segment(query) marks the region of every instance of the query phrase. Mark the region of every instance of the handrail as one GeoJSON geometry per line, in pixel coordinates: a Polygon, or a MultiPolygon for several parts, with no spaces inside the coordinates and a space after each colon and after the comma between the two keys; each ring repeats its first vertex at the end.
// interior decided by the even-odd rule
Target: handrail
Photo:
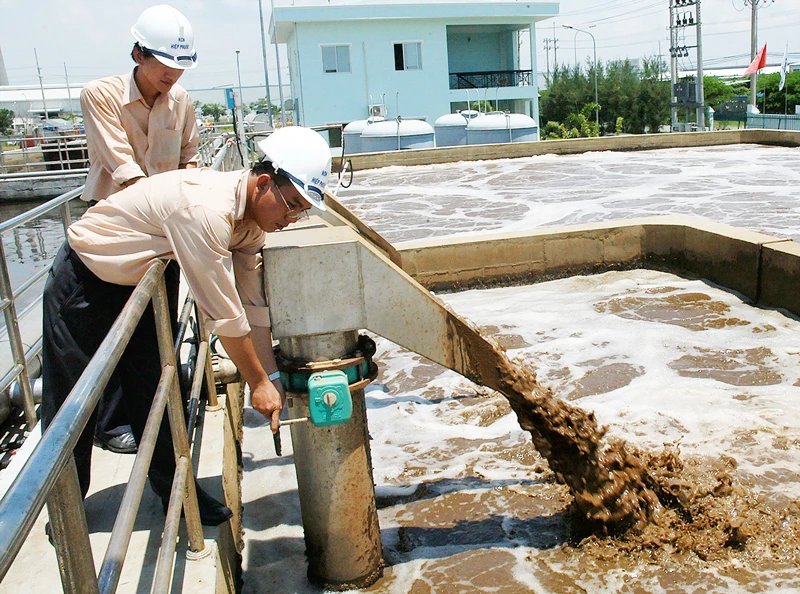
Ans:
{"type": "Polygon", "coordinates": [[[47,269],[39,271],[21,285],[15,293],[11,285],[6,258],[2,243],[2,234],[11,231],[59,208],[62,210],[62,218],[65,230],[69,223],[69,202],[82,194],[84,186],[69,191],[7,221],[0,223],[0,308],[5,317],[6,330],[11,347],[14,363],[11,373],[18,382],[22,396],[22,402],[27,426],[30,431],[36,424],[35,404],[30,386],[30,377],[27,366],[27,358],[18,322],[19,318],[16,308],[16,300],[25,293],[46,274],[47,269]]]}
{"type": "Polygon", "coordinates": [[[41,510],[50,491],[72,452],[123,352],[155,288],[155,278],[165,269],[162,261],[151,266],[144,278],[133,292],[130,299],[80,378],[17,477],[0,503],[0,579],[5,575],[41,510]]]}
{"type": "Polygon", "coordinates": [[[76,198],[82,194],[85,186],[81,186],[56,197],[34,208],[8,220],[0,224],[0,234],[4,233],[27,223],[76,198]]]}
{"type": "MultiPolygon", "coordinates": [[[[159,261],[151,265],[73,389],[0,504],[0,580],[5,576],[47,499],[62,580],[66,592],[97,592],[105,594],[115,591],[145,484],[165,406],[168,412],[178,468],[175,475],[159,559],[173,559],[176,544],[175,533],[182,507],[186,516],[190,550],[201,551],[205,549],[191,466],[191,456],[178,386],[176,353],[181,343],[173,340],[163,276],[166,263],[159,261]],[[72,452],[102,394],[144,311],[151,300],[156,311],[156,327],[162,362],[162,375],[139,447],[139,451],[114,526],[99,577],[95,577],[92,556],[75,548],[89,547],[88,534],[72,452]]],[[[154,579],[155,591],[171,579],[172,567],[160,563],[154,579]]],[[[196,365],[192,391],[194,398],[199,393],[205,374],[205,366],[196,365]]],[[[200,344],[198,360],[209,351],[207,340],[200,344]]],[[[194,305],[188,301],[185,309],[194,305]]]]}

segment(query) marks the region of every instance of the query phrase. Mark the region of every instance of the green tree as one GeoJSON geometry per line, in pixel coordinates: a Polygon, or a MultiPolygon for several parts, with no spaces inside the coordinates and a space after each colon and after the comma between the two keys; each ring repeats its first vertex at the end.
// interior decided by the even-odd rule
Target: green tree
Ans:
{"type": "Polygon", "coordinates": [[[758,77],[758,91],[760,95],[758,98],[758,108],[764,113],[783,114],[785,113],[794,114],[794,106],[800,104],[800,72],[789,72],[786,77],[786,81],[784,89],[779,91],[780,81],[780,73],[775,73],[758,77]],[[766,106],[764,96],[766,94],[766,106]]]}
{"type": "Polygon", "coordinates": [[[209,103],[203,105],[201,109],[202,116],[211,117],[215,123],[218,121],[221,116],[225,114],[227,110],[221,104],[215,103],[209,103]]]}
{"type": "Polygon", "coordinates": [[[735,90],[733,86],[723,81],[719,77],[713,76],[704,76],[704,97],[705,103],[716,111],[722,103],[728,101],[739,94],[735,90]]]}
{"type": "MultiPolygon", "coordinates": [[[[257,113],[268,113],[267,102],[266,96],[256,101],[249,104],[250,111],[254,111],[257,113]]],[[[280,107],[272,102],[269,106],[269,108],[272,113],[273,117],[274,117],[280,114],[280,107]]]]}
{"type": "Polygon", "coordinates": [[[5,134],[10,133],[13,128],[14,112],[11,110],[3,108],[4,109],[0,109],[0,133],[5,134]]]}
{"type": "Polygon", "coordinates": [[[641,67],[636,67],[628,60],[594,64],[588,63],[586,69],[579,66],[567,67],[557,66],[553,73],[550,88],[542,96],[540,103],[541,123],[550,122],[564,123],[571,136],[582,131],[579,127],[570,126],[566,119],[572,115],[583,113],[589,121],[595,118],[587,107],[594,104],[594,78],[596,73],[597,79],[600,127],[601,132],[616,132],[617,122],[622,118],[624,132],[641,133],[648,131],[657,132],[662,125],[669,122],[670,87],[665,75],[666,65],[660,58],[652,57],[643,59],[641,67]]]}

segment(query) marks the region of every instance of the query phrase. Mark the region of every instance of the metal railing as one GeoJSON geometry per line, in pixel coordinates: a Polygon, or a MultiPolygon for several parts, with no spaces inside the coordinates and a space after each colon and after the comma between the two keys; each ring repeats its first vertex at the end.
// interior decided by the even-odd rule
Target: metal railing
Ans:
{"type": "MultiPolygon", "coordinates": [[[[191,463],[191,455],[178,382],[178,368],[163,277],[165,262],[159,261],[154,263],[134,290],[128,302],[0,504],[0,578],[4,578],[46,501],[64,590],[70,593],[110,593],[116,590],[154,451],[158,432],[166,406],[175,451],[176,468],[153,586],[153,592],[168,592],[171,579],[181,510],[185,515],[190,550],[197,552],[205,550],[191,463]],[[96,575],[78,478],[72,451],[94,410],[145,309],[152,300],[156,316],[156,327],[162,372],[158,386],[99,574],[96,575]]],[[[190,398],[197,400],[205,378],[209,394],[216,393],[205,364],[194,373],[190,398]]],[[[198,361],[208,358],[208,340],[199,346],[198,361]]]]}
{"type": "MultiPolygon", "coordinates": [[[[190,550],[199,558],[211,552],[204,542],[197,500],[189,439],[196,425],[202,388],[206,385],[209,408],[218,406],[210,352],[210,333],[195,328],[195,350],[190,358],[195,362],[190,378],[187,426],[179,384],[179,353],[192,312],[200,319],[191,295],[186,300],[179,320],[177,336],[173,340],[163,277],[165,261],[152,264],[85,370],[0,503],[0,582],[9,570],[46,501],[64,593],[115,593],[132,533],[165,407],[167,411],[177,461],[152,588],[153,592],[168,592],[171,583],[181,512],[185,515],[190,550]],[[155,310],[156,326],[162,373],[100,571],[96,575],[77,472],[72,451],[94,410],[143,312],[151,301],[155,310]]],[[[4,312],[15,363],[14,367],[0,382],[0,393],[16,381],[22,388],[26,421],[30,429],[37,422],[27,364],[34,349],[41,351],[41,339],[26,354],[19,330],[15,302],[49,272],[49,266],[41,270],[14,292],[11,287],[5,255],[0,240],[0,307],[4,312]]],[[[69,202],[82,194],[81,186],[0,225],[0,235],[61,207],[64,230],[71,224],[69,202]]],[[[231,139],[225,139],[213,160],[212,168],[224,170],[243,166],[231,139]]]]}
{"type": "Polygon", "coordinates": [[[5,316],[6,328],[14,365],[0,380],[0,394],[5,393],[16,381],[21,390],[23,407],[27,426],[30,431],[37,422],[29,372],[28,361],[39,354],[36,350],[42,349],[39,341],[26,353],[24,349],[18,321],[17,302],[48,274],[49,266],[40,270],[24,282],[16,290],[12,289],[5,251],[2,240],[3,235],[56,210],[60,210],[63,227],[65,231],[71,222],[69,202],[81,195],[84,190],[81,186],[0,224],[0,308],[5,316]]]}
{"type": "Polygon", "coordinates": [[[76,170],[82,172],[88,169],[88,152],[85,134],[75,133],[55,136],[44,136],[30,137],[20,136],[0,137],[0,174],[27,173],[35,172],[76,170]]]}
{"type": "Polygon", "coordinates": [[[484,89],[488,88],[505,87],[532,86],[532,70],[507,70],[505,71],[486,71],[474,72],[452,73],[449,76],[449,89],[470,89],[477,88],[484,89]]]}

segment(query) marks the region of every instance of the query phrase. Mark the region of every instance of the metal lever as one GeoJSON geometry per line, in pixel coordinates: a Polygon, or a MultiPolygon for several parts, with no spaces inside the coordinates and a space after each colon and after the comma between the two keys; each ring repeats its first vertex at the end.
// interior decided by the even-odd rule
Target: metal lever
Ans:
{"type": "Polygon", "coordinates": [[[284,426],[288,426],[302,422],[306,422],[310,419],[307,417],[301,417],[301,418],[285,420],[279,421],[279,430],[273,434],[273,438],[276,456],[282,456],[282,445],[281,440],[280,427],[284,426]]]}

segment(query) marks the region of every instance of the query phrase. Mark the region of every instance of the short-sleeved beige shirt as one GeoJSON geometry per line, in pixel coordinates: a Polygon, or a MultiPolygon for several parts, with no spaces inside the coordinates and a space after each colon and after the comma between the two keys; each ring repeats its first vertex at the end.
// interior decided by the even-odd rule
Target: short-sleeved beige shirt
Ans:
{"type": "Polygon", "coordinates": [[[90,167],[82,198],[87,201],[94,200],[99,201],[120,190],[123,183],[136,178],[174,170],[189,163],[199,161],[199,136],[194,109],[187,91],[178,85],[174,85],[169,93],[158,95],[151,109],[145,102],[135,82],[132,71],[125,75],[113,76],[88,82],[81,93],[80,100],[86,130],[90,167]]]}
{"type": "Polygon", "coordinates": [[[177,259],[198,306],[206,316],[209,331],[224,336],[244,336],[252,326],[270,327],[264,286],[261,253],[267,234],[252,221],[244,218],[249,171],[219,172],[206,168],[173,171],[146,178],[110,196],[92,207],[67,230],[67,238],[71,247],[94,274],[106,282],[122,285],[135,285],[140,281],[151,264],[158,259],[177,259]]]}

